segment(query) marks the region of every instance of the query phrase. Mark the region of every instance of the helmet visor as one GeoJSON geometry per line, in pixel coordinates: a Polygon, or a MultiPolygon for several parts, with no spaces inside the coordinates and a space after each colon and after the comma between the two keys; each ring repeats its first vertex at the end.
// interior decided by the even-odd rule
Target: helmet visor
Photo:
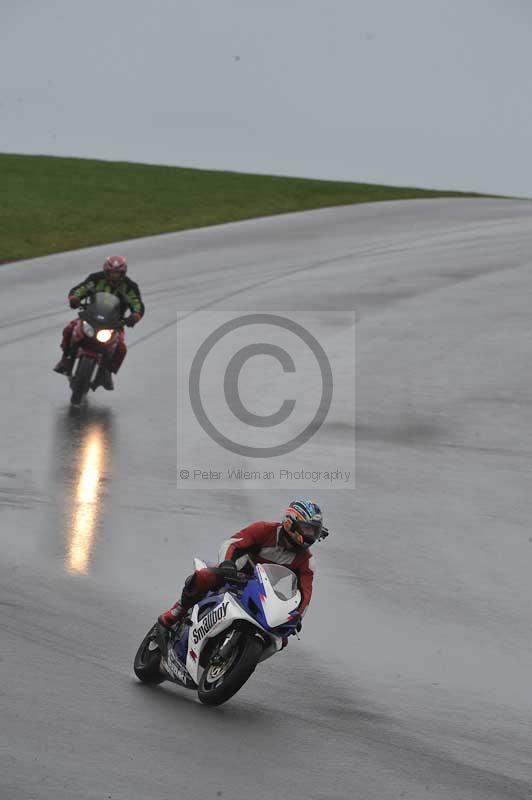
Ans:
{"type": "Polygon", "coordinates": [[[322,526],[322,522],[299,522],[298,528],[303,538],[305,547],[309,547],[315,543],[320,537],[322,526]]]}
{"type": "Polygon", "coordinates": [[[123,276],[125,272],[123,268],[117,267],[106,268],[105,272],[107,279],[112,283],[118,283],[123,276]]]}

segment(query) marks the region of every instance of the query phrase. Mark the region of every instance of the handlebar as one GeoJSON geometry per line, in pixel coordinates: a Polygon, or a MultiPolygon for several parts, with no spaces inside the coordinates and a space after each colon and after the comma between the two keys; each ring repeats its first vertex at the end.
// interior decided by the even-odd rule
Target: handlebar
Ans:
{"type": "Polygon", "coordinates": [[[249,581],[251,576],[248,575],[242,572],[239,572],[236,577],[236,579],[239,585],[246,585],[249,581]]]}
{"type": "Polygon", "coordinates": [[[238,572],[233,575],[228,575],[226,571],[216,567],[210,569],[214,574],[218,575],[224,578],[227,583],[236,585],[241,586],[245,586],[249,581],[251,576],[250,576],[243,572],[238,572]]]}

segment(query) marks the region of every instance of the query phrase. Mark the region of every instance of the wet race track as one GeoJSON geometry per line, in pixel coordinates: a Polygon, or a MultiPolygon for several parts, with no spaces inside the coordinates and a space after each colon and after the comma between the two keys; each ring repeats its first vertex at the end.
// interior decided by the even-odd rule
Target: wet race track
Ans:
{"type": "MultiPolygon", "coordinates": [[[[531,204],[525,202],[455,199],[388,203],[324,210],[166,236],[0,267],[0,343],[2,438],[0,465],[0,709],[0,797],[12,800],[217,798],[364,799],[529,800],[532,794],[531,634],[532,474],[531,204]],[[274,518],[289,498],[286,491],[176,488],[176,312],[210,308],[289,312],[296,296],[302,308],[356,312],[356,491],[321,489],[318,496],[334,534],[316,548],[318,567],[315,593],[301,639],[260,667],[238,695],[221,708],[202,707],[194,695],[169,684],[150,689],[135,680],[131,664],[137,645],[157,613],[175,599],[194,555],[215,558],[219,541],[251,520],[274,518]],[[64,379],[54,374],[61,328],[72,317],[64,302],[68,288],[99,266],[112,249],[129,257],[131,276],[140,282],[147,308],[145,320],[126,337],[131,348],[113,394],[98,390],[85,411],[71,413],[64,379]]],[[[328,451],[341,447],[342,426],[334,417],[324,427],[328,451]]]]}

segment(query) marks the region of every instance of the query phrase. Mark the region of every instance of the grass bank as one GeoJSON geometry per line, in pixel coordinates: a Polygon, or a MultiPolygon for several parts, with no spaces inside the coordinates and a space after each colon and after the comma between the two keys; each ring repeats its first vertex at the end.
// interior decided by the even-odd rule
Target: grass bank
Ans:
{"type": "Polygon", "coordinates": [[[0,263],[110,242],[263,216],[344,204],[416,198],[473,196],[461,193],[354,183],[314,180],[82,159],[0,154],[0,263]]]}

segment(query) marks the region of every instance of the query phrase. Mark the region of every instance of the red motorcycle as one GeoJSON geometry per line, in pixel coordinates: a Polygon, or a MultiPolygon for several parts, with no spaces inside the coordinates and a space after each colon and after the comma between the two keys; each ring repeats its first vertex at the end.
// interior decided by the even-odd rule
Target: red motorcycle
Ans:
{"type": "Polygon", "coordinates": [[[120,312],[120,299],[112,293],[97,292],[85,300],[79,312],[79,318],[72,332],[71,346],[75,354],[75,361],[69,382],[72,392],[71,405],[79,406],[86,397],[90,389],[94,390],[101,385],[100,376],[100,369],[103,362],[108,364],[111,360],[118,341],[119,334],[126,322],[120,312]]]}

